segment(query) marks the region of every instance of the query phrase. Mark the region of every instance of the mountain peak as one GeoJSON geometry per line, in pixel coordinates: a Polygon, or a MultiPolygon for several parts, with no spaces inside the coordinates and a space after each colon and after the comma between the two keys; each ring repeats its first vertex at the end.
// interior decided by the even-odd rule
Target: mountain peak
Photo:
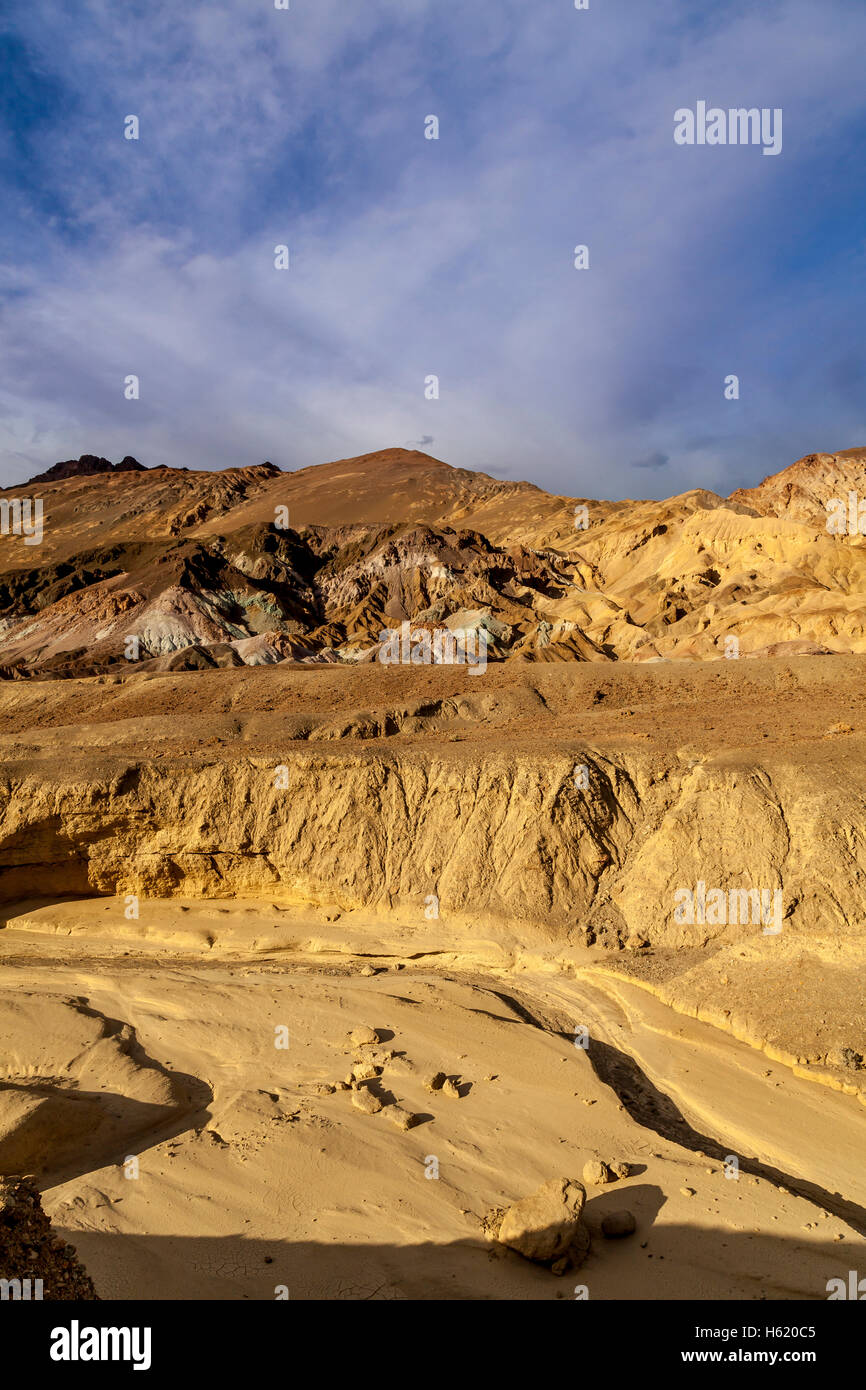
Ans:
{"type": "Polygon", "coordinates": [[[106,458],[85,454],[78,458],[58,462],[44,472],[29,479],[25,486],[40,482],[50,482],[116,472],[145,471],[144,466],[131,456],[126,456],[116,465],[106,458]]]}

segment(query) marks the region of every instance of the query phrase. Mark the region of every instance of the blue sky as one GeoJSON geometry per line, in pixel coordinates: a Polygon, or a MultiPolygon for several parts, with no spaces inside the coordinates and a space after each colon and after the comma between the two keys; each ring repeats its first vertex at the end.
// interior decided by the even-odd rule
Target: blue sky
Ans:
{"type": "Polygon", "coordinates": [[[723,492],[752,483],[808,452],[866,445],[866,109],[862,73],[866,26],[864,0],[727,0],[592,0],[586,12],[566,0],[296,0],[284,12],[267,0],[6,0],[0,46],[0,481],[7,486],[56,461],[86,452],[203,469],[263,461],[294,468],[397,444],[424,448],[451,463],[581,496],[666,496],[697,485],[723,492]],[[697,104],[783,109],[783,152],[767,158],[757,146],[676,146],[673,112],[697,104]],[[590,269],[574,270],[573,247],[590,246],[590,269]],[[290,246],[291,269],[274,269],[275,245],[290,246]],[[123,139],[125,116],[139,116],[140,140],[123,139]],[[124,399],[126,375],[140,377],[140,400],[124,399]],[[424,139],[425,116],[440,118],[440,140],[424,139]],[[724,399],[727,375],[739,376],[740,400],[724,399]],[[440,399],[425,400],[425,377],[439,376],[440,399]]]}

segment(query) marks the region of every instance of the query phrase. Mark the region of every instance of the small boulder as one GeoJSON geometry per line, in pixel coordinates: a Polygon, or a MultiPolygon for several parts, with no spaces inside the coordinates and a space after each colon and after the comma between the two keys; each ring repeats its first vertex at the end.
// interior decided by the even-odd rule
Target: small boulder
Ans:
{"type": "Polygon", "coordinates": [[[362,1061],[354,1064],[352,1071],[353,1080],[357,1082],[375,1079],[379,1073],[379,1068],[371,1062],[366,1061],[362,1061]]]}
{"type": "Polygon", "coordinates": [[[586,1162],[582,1171],[583,1182],[588,1186],[597,1186],[606,1184],[613,1181],[613,1174],[607,1164],[600,1160],[594,1159],[586,1162]]]}
{"type": "Polygon", "coordinates": [[[626,1162],[617,1162],[612,1165],[612,1170],[615,1177],[620,1180],[628,1178],[631,1173],[631,1165],[626,1162]]]}
{"type": "Polygon", "coordinates": [[[364,1113],[370,1115],[377,1113],[382,1110],[382,1100],[366,1087],[358,1087],[352,1091],[352,1105],[364,1113]]]}
{"type": "Polygon", "coordinates": [[[406,1075],[414,1074],[417,1070],[414,1063],[407,1056],[396,1054],[391,1051],[387,1065],[390,1070],[399,1074],[406,1075]]]}
{"type": "Polygon", "coordinates": [[[456,1083],[450,1079],[446,1079],[441,1086],[441,1093],[450,1098],[460,1098],[460,1092],[456,1083]]]}
{"type": "Polygon", "coordinates": [[[388,1119],[398,1128],[403,1131],[407,1131],[413,1127],[417,1122],[417,1116],[398,1105],[391,1105],[386,1108],[385,1113],[388,1119]]]}
{"type": "Polygon", "coordinates": [[[381,1068],[390,1065],[394,1055],[393,1051],[389,1050],[371,1052],[367,1059],[375,1065],[381,1068]]]}
{"type": "Polygon", "coordinates": [[[499,1241],[529,1259],[547,1263],[560,1260],[566,1253],[576,1237],[586,1196],[583,1186],[574,1180],[563,1178],[555,1178],[546,1183],[533,1194],[516,1202],[505,1211],[498,1233],[499,1241]]]}
{"type": "Polygon", "coordinates": [[[439,1071],[426,1077],[424,1082],[425,1086],[428,1091],[436,1091],[442,1088],[446,1080],[446,1076],[444,1072],[439,1071]]]}
{"type": "Polygon", "coordinates": [[[379,1036],[377,1031],[371,1028],[365,1027],[358,1027],[351,1032],[349,1036],[351,1043],[356,1046],[375,1045],[380,1041],[379,1036]]]}
{"type": "Polygon", "coordinates": [[[605,1238],[616,1239],[628,1236],[635,1232],[636,1226],[634,1215],[628,1209],[609,1213],[602,1220],[602,1231],[605,1238]]]}

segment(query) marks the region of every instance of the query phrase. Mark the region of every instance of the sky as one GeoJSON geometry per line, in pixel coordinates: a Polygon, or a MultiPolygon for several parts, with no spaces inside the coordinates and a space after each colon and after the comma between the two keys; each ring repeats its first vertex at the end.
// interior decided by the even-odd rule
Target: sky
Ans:
{"type": "Polygon", "coordinates": [[[665,497],[697,486],[723,493],[752,484],[808,453],[866,446],[865,0],[588,0],[423,0],[245,0],[5,0],[0,39],[0,477],[4,487],[82,452],[204,470],[271,461],[288,470],[397,445],[573,497],[665,497]],[[675,112],[706,107],[782,110],[782,151],[772,156],[755,144],[676,144],[675,112]],[[575,268],[575,246],[588,246],[588,267],[575,268]],[[277,269],[275,247],[288,246],[288,269],[277,269]],[[138,117],[138,140],[124,138],[130,114],[138,117]],[[439,139],[425,138],[435,115],[439,139]]]}

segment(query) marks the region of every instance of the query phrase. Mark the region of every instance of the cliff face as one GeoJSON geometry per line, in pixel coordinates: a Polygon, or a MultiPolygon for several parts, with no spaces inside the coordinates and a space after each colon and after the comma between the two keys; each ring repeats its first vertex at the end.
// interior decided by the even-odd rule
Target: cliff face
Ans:
{"type": "Polygon", "coordinates": [[[615,947],[635,938],[666,948],[760,934],[761,920],[732,921],[727,905],[689,911],[678,891],[752,889],[779,896],[786,932],[858,936],[866,913],[866,812],[856,768],[837,768],[830,788],[823,759],[768,757],[757,767],[729,754],[711,757],[556,750],[549,755],[452,749],[423,757],[412,751],[321,751],[295,747],[285,758],[250,756],[149,760],[101,759],[98,772],[73,758],[65,766],[43,761],[38,770],[7,765],[0,784],[0,894],[6,902],[54,895],[137,894],[146,897],[238,897],[365,908],[377,914],[423,912],[429,895],[437,895],[440,912],[515,927],[564,945],[588,940],[615,947]]]}
{"type": "Polygon", "coordinates": [[[290,753],[284,762],[255,757],[193,764],[161,761],[157,767],[120,762],[96,776],[59,769],[52,775],[7,769],[2,782],[3,813],[0,822],[0,892],[6,901],[42,894],[136,893],[156,897],[260,897],[295,902],[320,902],[377,909],[423,904],[427,895],[437,894],[442,911],[475,912],[557,930],[592,903],[604,867],[625,855],[636,800],[627,772],[601,761],[593,765],[591,789],[579,793],[574,786],[574,764],[570,759],[433,757],[390,754],[307,753],[290,753]]]}
{"type": "Polygon", "coordinates": [[[481,681],[462,668],[267,668],[0,684],[0,895],[10,927],[34,932],[97,936],[105,946],[259,954],[326,939],[329,951],[391,949],[395,955],[449,954],[468,969],[493,958],[505,969],[543,960],[567,972],[616,968],[671,1003],[794,1063],[829,1069],[848,1086],[866,1077],[862,973],[866,960],[866,812],[861,771],[866,759],[866,699],[862,658],[835,656],[705,664],[490,666],[481,681]],[[232,899],[251,904],[241,928],[228,930],[232,899]],[[125,920],[124,898],[140,898],[141,920],[125,920]],[[200,899],[227,904],[197,920],[200,899]]]}

